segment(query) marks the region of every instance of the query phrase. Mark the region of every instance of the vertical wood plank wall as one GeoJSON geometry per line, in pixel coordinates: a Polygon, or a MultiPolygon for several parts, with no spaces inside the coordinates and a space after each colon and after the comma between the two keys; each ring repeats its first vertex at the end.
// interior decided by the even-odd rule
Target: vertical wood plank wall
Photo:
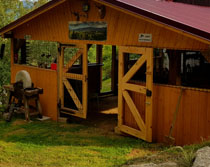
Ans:
{"type": "MultiPolygon", "coordinates": [[[[175,139],[177,145],[181,145],[190,144],[202,141],[202,139],[207,139],[210,135],[210,92],[201,91],[195,90],[184,90],[175,126],[172,136],[176,138],[175,139]]],[[[154,85],[153,90],[153,142],[164,142],[164,137],[169,135],[169,131],[180,93],[180,88],[173,87],[161,85],[154,85]]],[[[137,107],[144,111],[140,113],[144,113],[145,103],[145,97],[138,93],[132,92],[131,95],[134,100],[134,104],[138,104],[137,107]]],[[[134,128],[138,128],[133,117],[127,106],[125,106],[124,116],[124,120],[125,124],[130,126],[134,128]]]]}
{"type": "Polygon", "coordinates": [[[43,95],[40,95],[40,100],[43,112],[43,115],[51,117],[51,119],[56,120],[57,120],[57,72],[52,70],[48,70],[34,67],[18,65],[13,65],[11,71],[11,82],[14,83],[15,81],[15,76],[18,71],[23,70],[24,70],[28,71],[30,75],[35,87],[39,87],[44,89],[44,91],[43,95]]]}
{"type": "Polygon", "coordinates": [[[90,11],[88,14],[88,18],[84,17],[84,12],[82,12],[82,1],[74,0],[70,0],[72,1],[67,1],[61,4],[47,12],[16,28],[13,32],[15,38],[24,38],[25,35],[30,35],[32,40],[43,40],[54,41],[62,43],[81,43],[81,40],[69,40],[69,21],[76,21],[76,17],[71,13],[78,12],[81,16],[79,21],[104,21],[108,23],[107,40],[105,41],[82,41],[82,43],[93,44],[113,45],[124,46],[140,46],[158,48],[183,49],[204,50],[208,48],[208,45],[196,40],[168,29],[163,26],[161,27],[151,22],[146,21],[139,16],[139,18],[136,17],[110,7],[106,7],[106,14],[104,19],[100,19],[98,10],[96,6],[96,2],[90,0],[90,11]],[[138,42],[140,32],[141,33],[145,33],[152,34],[152,42],[138,42]]]}
{"type": "MultiPolygon", "coordinates": [[[[204,139],[210,137],[210,92],[205,91],[191,90],[188,89],[183,91],[183,95],[182,97],[180,106],[174,131],[172,136],[176,137],[176,144],[181,145],[194,143],[202,141],[202,137],[204,139]]],[[[179,95],[181,90],[180,88],[164,86],[154,85],[153,108],[153,140],[160,142],[164,141],[164,136],[169,134],[169,129],[171,125],[173,117],[176,107],[179,95]]]]}

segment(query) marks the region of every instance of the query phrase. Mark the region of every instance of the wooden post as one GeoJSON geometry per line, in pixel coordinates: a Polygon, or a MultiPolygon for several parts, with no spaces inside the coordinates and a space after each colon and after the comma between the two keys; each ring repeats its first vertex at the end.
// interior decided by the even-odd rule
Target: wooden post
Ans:
{"type": "Polygon", "coordinates": [[[118,66],[118,70],[119,68],[118,73],[119,71],[118,76],[118,128],[120,128],[122,126],[123,122],[123,110],[124,102],[122,94],[123,93],[122,90],[122,79],[124,75],[124,56],[123,52],[119,49],[118,66]]]}
{"type": "Polygon", "coordinates": [[[83,62],[82,68],[83,70],[83,85],[82,94],[83,92],[82,99],[83,113],[83,117],[85,120],[87,116],[88,102],[88,45],[85,44],[84,47],[83,52],[84,50],[83,54],[83,58],[82,56],[83,62]]]}
{"type": "Polygon", "coordinates": [[[60,112],[59,110],[61,106],[61,97],[62,85],[61,87],[62,81],[61,77],[62,73],[61,75],[62,69],[62,64],[61,51],[62,47],[61,49],[61,44],[59,44],[57,50],[58,48],[57,61],[57,86],[58,84],[57,89],[58,94],[57,97],[57,105],[58,103],[57,108],[57,121],[59,120],[60,116],[60,112]]]}
{"type": "Polygon", "coordinates": [[[58,86],[59,88],[58,94],[59,92],[58,103],[61,106],[59,107],[64,107],[64,94],[63,79],[63,73],[64,57],[64,50],[65,48],[60,45],[58,49],[59,53],[58,51],[58,70],[57,68],[59,84],[58,86]]]}
{"type": "Polygon", "coordinates": [[[152,105],[153,101],[152,97],[153,91],[153,48],[148,48],[146,51],[147,60],[146,77],[146,87],[148,91],[151,91],[151,95],[146,94],[146,139],[148,142],[152,142],[152,111],[153,107],[152,105]]]}
{"type": "Polygon", "coordinates": [[[118,93],[117,82],[118,84],[118,70],[117,55],[117,51],[116,46],[112,46],[112,66],[111,81],[111,87],[114,94],[117,95],[118,93]]]}
{"type": "MultiPolygon", "coordinates": [[[[96,45],[96,63],[98,64],[102,64],[103,62],[103,57],[102,59],[103,51],[103,45],[96,45]]],[[[102,76],[103,78],[102,73],[102,65],[100,68],[100,89],[102,89],[102,76]]]]}

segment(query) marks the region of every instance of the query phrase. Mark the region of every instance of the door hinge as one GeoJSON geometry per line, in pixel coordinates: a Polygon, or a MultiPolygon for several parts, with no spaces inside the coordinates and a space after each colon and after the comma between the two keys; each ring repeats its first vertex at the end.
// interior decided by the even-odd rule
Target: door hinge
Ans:
{"type": "Polygon", "coordinates": [[[152,91],[148,89],[146,91],[146,95],[147,97],[151,97],[152,95],[152,91]]]}

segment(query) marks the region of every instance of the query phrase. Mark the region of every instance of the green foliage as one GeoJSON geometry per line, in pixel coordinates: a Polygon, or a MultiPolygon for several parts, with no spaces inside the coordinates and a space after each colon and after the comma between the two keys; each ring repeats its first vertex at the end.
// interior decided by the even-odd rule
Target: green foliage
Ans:
{"type": "Polygon", "coordinates": [[[57,50],[58,47],[56,42],[37,41],[30,40],[29,40],[27,45],[29,50],[27,54],[27,64],[35,66],[37,66],[41,67],[41,65],[49,67],[51,63],[55,61],[56,58],[58,53],[57,50]]]}
{"type": "Polygon", "coordinates": [[[103,68],[103,80],[105,80],[111,78],[111,69],[112,63],[111,65],[112,59],[112,47],[108,45],[105,45],[103,48],[103,65],[104,63],[103,68]]]}

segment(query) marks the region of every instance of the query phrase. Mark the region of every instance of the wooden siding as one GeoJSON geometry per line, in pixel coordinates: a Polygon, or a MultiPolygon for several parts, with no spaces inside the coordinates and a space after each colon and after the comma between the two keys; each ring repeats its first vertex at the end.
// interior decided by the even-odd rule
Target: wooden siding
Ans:
{"type": "Polygon", "coordinates": [[[55,71],[38,68],[34,67],[18,65],[13,65],[11,69],[11,83],[14,83],[15,81],[15,76],[18,71],[23,70],[24,70],[28,71],[30,75],[35,87],[39,87],[44,89],[44,91],[43,95],[40,95],[40,100],[43,112],[43,115],[51,117],[53,120],[57,120],[57,72],[55,71]]]}
{"type": "MultiPolygon", "coordinates": [[[[210,91],[206,91],[192,90],[188,89],[184,90],[175,126],[172,136],[175,137],[177,145],[183,145],[188,144],[197,143],[201,141],[210,137],[210,91]]],[[[180,92],[180,88],[161,85],[154,85],[153,92],[153,142],[164,142],[164,138],[169,135],[169,130],[170,128],[180,92]]],[[[145,106],[145,97],[140,94],[133,92],[131,94],[138,109],[140,108],[144,110],[145,106]]],[[[131,113],[125,104],[125,111],[124,120],[125,124],[130,126],[134,128],[138,128],[131,113]]],[[[144,117],[142,114],[146,112],[142,110],[141,114],[144,117]]]]}
{"type": "MultiPolygon", "coordinates": [[[[114,9],[110,7],[106,7],[106,17],[102,20],[99,17],[98,10],[94,1],[91,1],[90,11],[87,19],[83,16],[80,17],[80,21],[105,21],[108,23],[108,34],[107,41],[103,42],[91,41],[82,41],[84,43],[105,44],[113,45],[130,46],[141,46],[159,48],[183,49],[200,50],[204,50],[208,48],[208,45],[201,42],[192,38],[188,37],[183,34],[175,32],[171,30],[164,26],[159,26],[153,22],[146,21],[143,17],[130,15],[118,10],[114,9]],[[138,42],[138,38],[140,33],[148,33],[152,34],[153,38],[152,43],[142,43],[138,42]]],[[[81,15],[85,15],[82,11],[82,1],[70,0],[72,1],[67,1],[50,10],[45,13],[18,27],[13,31],[15,38],[24,38],[25,35],[31,35],[31,39],[36,40],[42,40],[55,41],[63,43],[77,43],[81,41],[75,40],[69,40],[69,31],[68,29],[70,21],[76,21],[76,17],[71,13],[76,12],[80,12],[81,15]]]]}

